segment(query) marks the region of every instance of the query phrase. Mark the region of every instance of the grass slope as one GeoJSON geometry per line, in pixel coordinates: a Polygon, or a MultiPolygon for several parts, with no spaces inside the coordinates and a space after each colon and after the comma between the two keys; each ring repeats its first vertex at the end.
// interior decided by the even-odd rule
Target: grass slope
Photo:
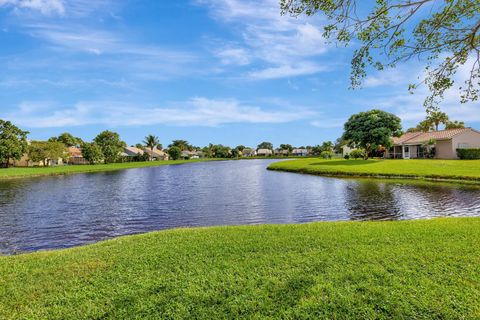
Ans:
{"type": "Polygon", "coordinates": [[[480,183],[480,160],[380,160],[376,159],[364,160],[327,160],[315,158],[279,162],[271,164],[267,169],[274,170],[323,175],[353,176],[402,177],[432,179],[459,180],[467,180],[480,183]]]}
{"type": "Polygon", "coordinates": [[[0,257],[0,319],[115,319],[138,318],[164,319],[273,318],[296,319],[460,319],[480,318],[480,218],[453,218],[422,221],[317,223],[300,225],[283,225],[181,229],[120,238],[88,246],[66,250],[0,257]]]}
{"type": "Polygon", "coordinates": [[[43,176],[50,175],[57,175],[81,173],[99,172],[106,171],[111,171],[135,168],[149,167],[176,164],[210,161],[219,159],[192,159],[190,160],[179,160],[159,161],[137,162],[105,164],[93,165],[72,165],[66,166],[44,167],[16,167],[5,169],[0,169],[0,179],[16,178],[21,177],[43,176]]]}

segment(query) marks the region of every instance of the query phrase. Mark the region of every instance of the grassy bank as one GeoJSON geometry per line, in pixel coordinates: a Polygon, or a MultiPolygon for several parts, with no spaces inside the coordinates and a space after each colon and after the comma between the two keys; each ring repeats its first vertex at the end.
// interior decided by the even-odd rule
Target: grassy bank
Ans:
{"type": "Polygon", "coordinates": [[[322,175],[341,176],[358,176],[381,177],[395,177],[465,181],[469,181],[473,183],[480,183],[480,160],[392,160],[380,160],[376,159],[364,160],[345,160],[341,159],[329,160],[314,158],[304,159],[280,162],[271,164],[267,169],[274,170],[322,175]]]}
{"type": "Polygon", "coordinates": [[[414,319],[471,319],[480,317],[480,218],[453,218],[422,221],[314,223],[316,224],[181,229],[120,238],[88,246],[66,250],[0,257],[0,319],[69,319],[114,319],[137,318],[166,319],[266,318],[389,319],[393,318],[414,319]]]}
{"type": "Polygon", "coordinates": [[[0,169],[0,179],[16,178],[21,177],[45,176],[50,175],[59,175],[81,173],[111,171],[136,168],[159,166],[167,165],[188,163],[210,161],[217,160],[219,159],[193,159],[189,160],[179,160],[159,161],[137,162],[90,165],[72,165],[66,166],[44,167],[17,167],[5,169],[0,169]]]}

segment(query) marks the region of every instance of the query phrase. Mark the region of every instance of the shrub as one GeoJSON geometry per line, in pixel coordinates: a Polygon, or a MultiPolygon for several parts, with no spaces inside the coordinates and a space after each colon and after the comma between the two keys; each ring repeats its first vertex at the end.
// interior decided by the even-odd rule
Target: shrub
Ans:
{"type": "Polygon", "coordinates": [[[355,159],[364,158],[365,156],[365,152],[363,150],[357,149],[356,150],[352,150],[349,155],[350,155],[350,157],[355,159]]]}
{"type": "Polygon", "coordinates": [[[457,149],[457,155],[460,159],[465,160],[467,160],[480,159],[480,148],[475,149],[471,148],[466,148],[462,149],[457,149]]]}
{"type": "Polygon", "coordinates": [[[345,154],[344,156],[344,160],[345,158],[346,160],[350,159],[350,155],[349,154],[345,154]]]}
{"type": "Polygon", "coordinates": [[[333,152],[329,151],[322,151],[320,154],[320,156],[324,159],[331,159],[333,156],[333,152]]]}

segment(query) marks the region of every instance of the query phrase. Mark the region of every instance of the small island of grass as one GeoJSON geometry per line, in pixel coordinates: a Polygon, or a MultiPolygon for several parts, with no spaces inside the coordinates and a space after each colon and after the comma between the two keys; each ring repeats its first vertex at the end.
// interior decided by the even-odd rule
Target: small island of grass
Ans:
{"type": "Polygon", "coordinates": [[[274,163],[267,168],[273,170],[330,176],[353,177],[407,178],[434,180],[440,180],[480,184],[480,160],[442,160],[432,159],[410,160],[384,160],[380,159],[358,160],[345,160],[341,159],[327,160],[316,158],[305,158],[307,159],[285,161],[274,163]]]}

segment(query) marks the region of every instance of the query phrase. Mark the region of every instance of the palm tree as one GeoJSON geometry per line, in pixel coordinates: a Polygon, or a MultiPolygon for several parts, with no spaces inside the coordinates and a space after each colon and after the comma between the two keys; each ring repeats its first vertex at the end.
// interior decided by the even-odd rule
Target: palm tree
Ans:
{"type": "Polygon", "coordinates": [[[151,149],[150,160],[151,162],[153,159],[153,151],[156,146],[160,144],[159,138],[157,136],[151,135],[147,135],[149,136],[146,136],[144,141],[142,142],[146,145],[145,146],[151,149]]]}
{"type": "Polygon", "coordinates": [[[432,123],[435,127],[435,131],[438,131],[439,124],[441,123],[446,125],[449,121],[449,118],[447,114],[438,110],[433,110],[435,111],[430,111],[427,116],[427,120],[432,123]]]}

